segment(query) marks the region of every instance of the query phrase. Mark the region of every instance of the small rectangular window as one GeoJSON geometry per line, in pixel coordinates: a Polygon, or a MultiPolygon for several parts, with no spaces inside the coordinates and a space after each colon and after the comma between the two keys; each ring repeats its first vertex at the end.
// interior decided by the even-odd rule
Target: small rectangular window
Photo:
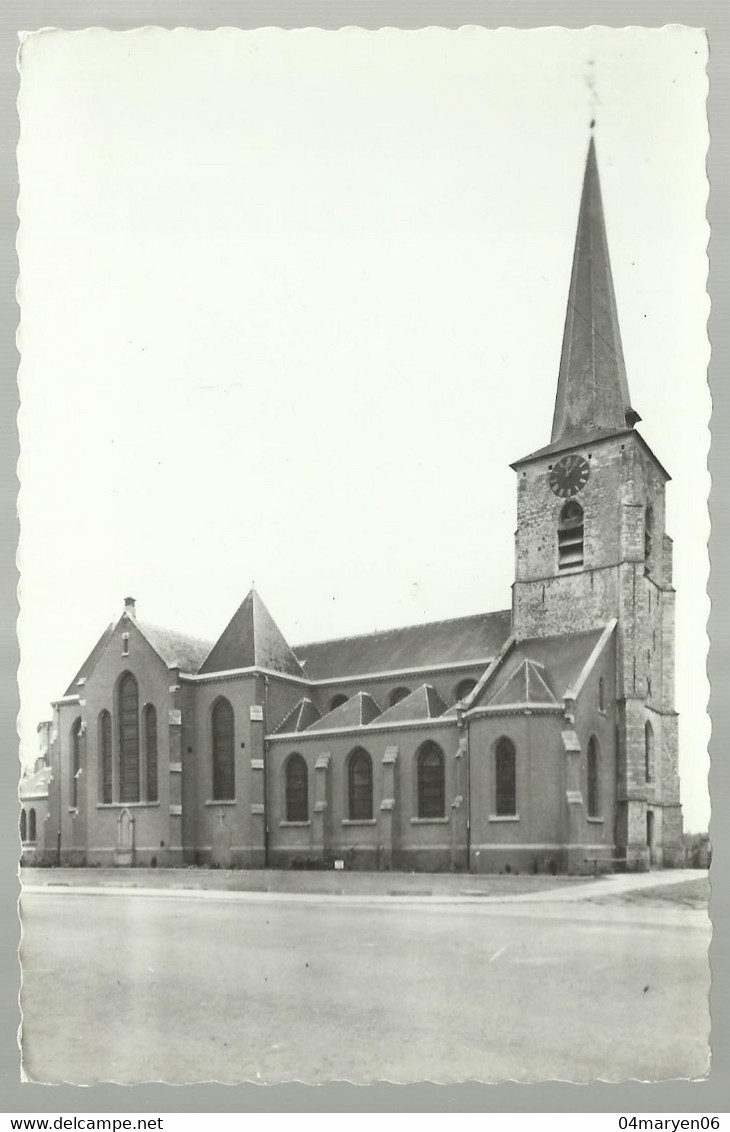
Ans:
{"type": "Polygon", "coordinates": [[[122,656],[127,657],[129,654],[129,634],[126,633],[122,635],[122,656]]]}

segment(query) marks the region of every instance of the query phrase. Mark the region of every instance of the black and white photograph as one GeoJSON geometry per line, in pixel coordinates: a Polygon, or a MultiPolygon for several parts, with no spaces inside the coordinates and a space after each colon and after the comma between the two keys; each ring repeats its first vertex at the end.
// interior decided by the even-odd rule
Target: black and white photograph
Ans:
{"type": "Polygon", "coordinates": [[[19,667],[20,1051],[23,1080],[47,1084],[644,1082],[704,1079],[710,1071],[710,835],[708,678],[709,385],[707,36],[699,27],[237,30],[38,30],[22,34],[19,52],[19,667]]]}

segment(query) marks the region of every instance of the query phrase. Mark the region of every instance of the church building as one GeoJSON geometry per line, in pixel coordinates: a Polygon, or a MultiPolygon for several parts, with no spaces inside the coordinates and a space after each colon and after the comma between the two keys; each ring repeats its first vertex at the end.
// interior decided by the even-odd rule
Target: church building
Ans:
{"type": "Polygon", "coordinates": [[[129,597],[118,621],[105,630],[41,729],[48,767],[42,843],[29,840],[30,819],[25,824],[24,859],[67,864],[424,870],[568,872],[678,865],[683,860],[674,684],[674,600],[671,540],[665,531],[665,485],[670,477],[636,428],[640,419],[630,402],[607,245],[595,148],[591,137],[580,208],[550,443],[513,462],[517,489],[516,562],[510,609],[368,634],[290,646],[257,593],[251,590],[214,644],[149,624],[129,597]]]}

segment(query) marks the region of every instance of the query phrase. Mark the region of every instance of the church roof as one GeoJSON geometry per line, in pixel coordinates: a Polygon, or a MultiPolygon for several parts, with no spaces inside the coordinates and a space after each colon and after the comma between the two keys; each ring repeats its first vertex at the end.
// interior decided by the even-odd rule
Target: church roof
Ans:
{"type": "Polygon", "coordinates": [[[574,443],[589,443],[600,436],[614,434],[631,428],[640,418],[631,405],[620,334],[616,302],[609,257],[594,138],[591,135],[582,193],[567,307],[551,441],[542,452],[557,450],[574,443]]]}
{"type": "Polygon", "coordinates": [[[314,731],[365,726],[375,718],[381,716],[381,710],[375,700],[368,693],[360,692],[353,696],[344,703],[310,725],[307,730],[314,731]]]}
{"type": "Polygon", "coordinates": [[[256,591],[252,589],[241,604],[200,668],[200,673],[211,673],[243,668],[260,667],[292,675],[303,676],[301,665],[288,644],[256,591]]]}
{"type": "Polygon", "coordinates": [[[557,701],[546,681],[546,675],[544,666],[526,658],[490,700],[490,704],[496,706],[516,705],[557,706],[557,701]]]}
{"type": "Polygon", "coordinates": [[[131,623],[136,626],[148,642],[168,666],[178,668],[185,673],[197,673],[203,661],[210,651],[210,642],[173,630],[147,622],[142,622],[130,618],[131,623]]]}
{"type": "Polygon", "coordinates": [[[423,684],[383,713],[377,718],[377,723],[401,722],[437,718],[442,716],[447,709],[447,705],[431,685],[423,684]]]}
{"type": "Polygon", "coordinates": [[[310,698],[302,697],[274,730],[274,734],[278,732],[288,734],[303,731],[308,728],[322,716],[319,710],[310,698]]]}
{"type": "Polygon", "coordinates": [[[548,706],[559,702],[576,681],[605,630],[599,629],[564,635],[519,640],[508,653],[504,661],[481,691],[470,708],[530,703],[548,706]],[[524,698],[528,694],[532,697],[529,701],[524,698]]]}
{"type": "Polygon", "coordinates": [[[481,661],[494,657],[509,634],[511,626],[511,610],[507,610],[394,629],[378,631],[368,634],[295,646],[296,655],[302,663],[307,677],[313,679],[393,671],[405,671],[467,661],[481,661]]]}

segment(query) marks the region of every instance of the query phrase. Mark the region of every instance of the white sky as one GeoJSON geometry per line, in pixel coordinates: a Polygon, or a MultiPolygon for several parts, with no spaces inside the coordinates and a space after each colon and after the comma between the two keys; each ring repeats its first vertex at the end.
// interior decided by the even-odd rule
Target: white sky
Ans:
{"type": "Polygon", "coordinates": [[[21,324],[21,745],[24,762],[36,755],[35,729],[129,592],[137,598],[139,617],[215,638],[254,582],[290,643],[510,607],[515,516],[513,460],[548,442],[590,116],[596,110],[599,169],[632,403],[644,417],[640,430],[671,474],[667,525],[674,536],[682,790],[687,828],[708,825],[706,679],[709,396],[707,385],[705,39],[697,29],[392,31],[55,32],[30,36],[22,51],[19,235],[21,324]]]}

